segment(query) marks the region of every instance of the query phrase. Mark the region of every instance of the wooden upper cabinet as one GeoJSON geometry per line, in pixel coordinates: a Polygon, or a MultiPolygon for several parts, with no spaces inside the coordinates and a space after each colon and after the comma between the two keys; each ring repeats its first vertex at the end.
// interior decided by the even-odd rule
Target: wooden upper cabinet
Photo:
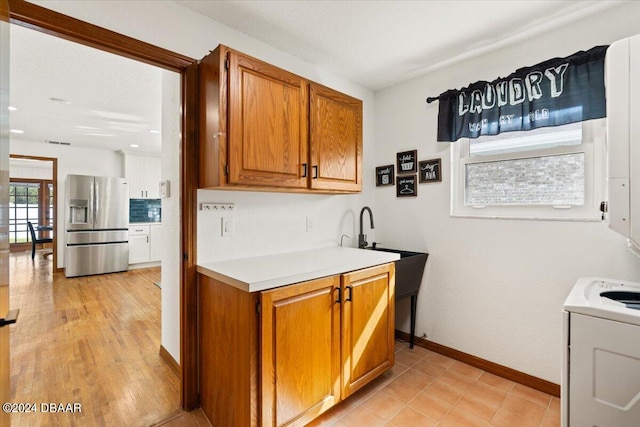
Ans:
{"type": "Polygon", "coordinates": [[[353,98],[317,84],[284,70],[220,45],[199,63],[201,104],[200,131],[200,188],[240,188],[257,190],[347,192],[361,191],[362,133],[362,102],[353,98]]]}
{"type": "Polygon", "coordinates": [[[236,52],[228,52],[229,66],[229,106],[228,117],[229,129],[228,142],[229,164],[229,183],[264,186],[306,188],[307,180],[304,170],[308,158],[307,121],[308,84],[304,79],[278,68],[236,52]]]}
{"type": "Polygon", "coordinates": [[[351,191],[360,191],[362,183],[362,101],[317,84],[310,83],[310,139],[312,172],[311,177],[311,189],[351,191]]]}

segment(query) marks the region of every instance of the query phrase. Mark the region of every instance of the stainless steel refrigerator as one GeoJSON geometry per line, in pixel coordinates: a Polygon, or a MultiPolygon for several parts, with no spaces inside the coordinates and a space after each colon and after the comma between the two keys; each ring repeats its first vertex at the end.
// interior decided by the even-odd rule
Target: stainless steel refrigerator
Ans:
{"type": "Polygon", "coordinates": [[[127,181],[122,178],[76,175],[67,175],[65,199],[65,236],[66,246],[64,259],[65,277],[72,277],[124,271],[128,270],[128,259],[129,193],[127,181]]]}

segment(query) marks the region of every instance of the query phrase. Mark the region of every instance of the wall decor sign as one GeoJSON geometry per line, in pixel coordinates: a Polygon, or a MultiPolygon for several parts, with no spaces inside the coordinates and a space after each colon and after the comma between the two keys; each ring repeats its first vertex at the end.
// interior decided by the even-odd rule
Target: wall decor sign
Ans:
{"type": "Polygon", "coordinates": [[[417,169],[417,150],[411,150],[397,153],[397,165],[398,175],[412,173],[416,173],[417,169]]]}
{"type": "Polygon", "coordinates": [[[433,159],[421,161],[419,163],[419,183],[437,182],[442,182],[441,167],[441,159],[439,158],[437,159],[433,159]]]}
{"type": "Polygon", "coordinates": [[[396,193],[397,197],[413,197],[417,196],[417,187],[416,183],[417,181],[417,177],[415,174],[410,176],[397,176],[396,193]]]}
{"type": "Polygon", "coordinates": [[[386,186],[395,184],[394,175],[394,165],[387,165],[385,166],[376,167],[376,186],[386,186]]]}

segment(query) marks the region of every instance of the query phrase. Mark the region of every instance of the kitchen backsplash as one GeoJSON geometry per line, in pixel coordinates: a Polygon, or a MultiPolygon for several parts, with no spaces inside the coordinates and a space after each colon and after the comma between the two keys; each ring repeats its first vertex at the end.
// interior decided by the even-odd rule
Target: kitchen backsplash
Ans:
{"type": "Polygon", "coordinates": [[[161,199],[130,199],[130,208],[129,223],[161,222],[161,199]]]}

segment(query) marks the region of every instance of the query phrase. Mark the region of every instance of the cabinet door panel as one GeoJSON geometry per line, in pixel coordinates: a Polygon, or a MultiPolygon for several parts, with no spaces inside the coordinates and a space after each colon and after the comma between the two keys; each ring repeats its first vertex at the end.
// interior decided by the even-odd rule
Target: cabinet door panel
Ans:
{"type": "Polygon", "coordinates": [[[361,191],[362,127],[362,102],[333,90],[311,83],[310,119],[311,123],[310,139],[312,166],[311,187],[315,189],[361,191]]]}
{"type": "Polygon", "coordinates": [[[160,198],[159,191],[159,184],[161,180],[161,159],[157,157],[145,157],[144,162],[145,198],[154,199],[160,198]]]}
{"type": "Polygon", "coordinates": [[[395,322],[394,316],[395,286],[395,271],[394,264],[390,264],[343,275],[342,280],[343,293],[345,301],[343,305],[342,336],[343,398],[350,395],[387,369],[393,365],[395,322]]]}
{"type": "Polygon", "coordinates": [[[125,171],[129,186],[129,190],[130,198],[135,199],[139,199],[144,198],[144,159],[138,156],[128,155],[125,158],[125,171]]]}
{"type": "Polygon", "coordinates": [[[636,250],[640,251],[640,149],[638,142],[640,139],[640,124],[637,119],[640,115],[640,36],[633,36],[630,41],[630,116],[634,118],[630,122],[630,136],[629,140],[634,142],[630,144],[630,176],[631,180],[630,185],[631,194],[630,201],[630,216],[631,220],[630,229],[630,234],[631,242],[635,245],[636,250]]]}
{"type": "Polygon", "coordinates": [[[149,244],[149,261],[153,262],[156,261],[160,261],[162,256],[163,240],[161,225],[150,225],[149,244]]]}
{"type": "Polygon", "coordinates": [[[149,235],[129,235],[129,264],[134,264],[138,263],[149,262],[149,235]]]}
{"type": "Polygon", "coordinates": [[[229,88],[230,92],[229,103],[229,183],[300,188],[306,187],[307,178],[303,176],[303,164],[307,163],[308,151],[307,107],[308,85],[304,79],[270,65],[234,52],[230,52],[229,88]]]}
{"type": "Polygon", "coordinates": [[[302,426],[335,404],[340,398],[340,304],[336,302],[340,280],[338,276],[334,276],[268,291],[262,294],[262,427],[302,426]]]}

